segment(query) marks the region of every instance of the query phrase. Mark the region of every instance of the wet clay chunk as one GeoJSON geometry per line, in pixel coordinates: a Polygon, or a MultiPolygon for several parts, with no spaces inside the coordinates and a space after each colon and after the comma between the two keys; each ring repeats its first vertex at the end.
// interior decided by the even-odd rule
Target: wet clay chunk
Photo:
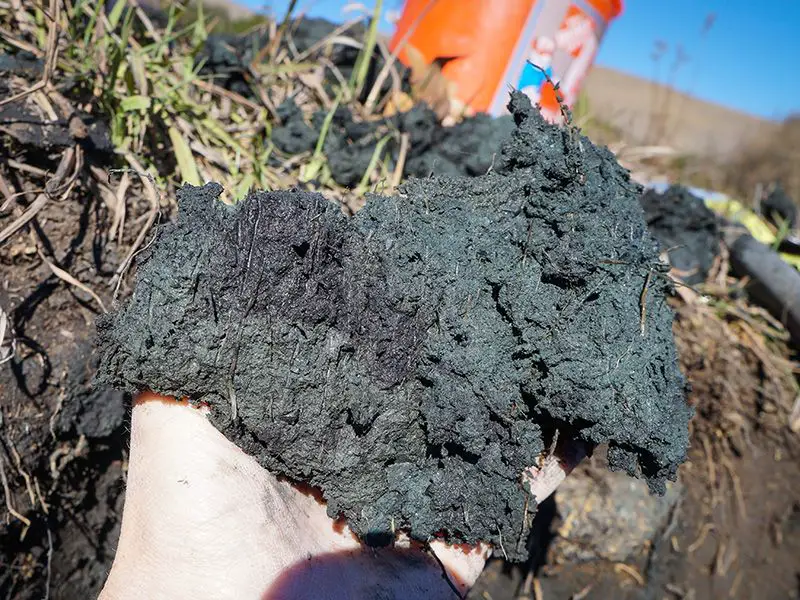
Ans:
{"type": "Polygon", "coordinates": [[[211,404],[214,422],[223,432],[272,471],[323,489],[330,516],[343,515],[356,533],[372,544],[386,543],[394,529],[404,529],[421,541],[443,532],[454,542],[500,541],[509,558],[522,561],[528,552],[520,539],[525,511],[536,507],[520,485],[520,473],[535,462],[555,434],[608,445],[611,467],[642,476],[659,492],[686,456],[689,414],[671,332],[673,314],[665,299],[669,289],[637,199],[640,191],[607,150],[597,148],[576,133],[545,124],[523,95],[515,94],[510,106],[518,128],[500,151],[494,172],[475,178],[438,177],[408,181],[394,197],[370,196],[365,208],[350,219],[318,194],[299,192],[254,193],[233,208],[218,201],[218,184],[180,190],[178,222],[163,226],[140,265],[135,293],[119,311],[99,321],[100,381],[134,391],[147,387],[158,392],[201,399],[211,404]]]}

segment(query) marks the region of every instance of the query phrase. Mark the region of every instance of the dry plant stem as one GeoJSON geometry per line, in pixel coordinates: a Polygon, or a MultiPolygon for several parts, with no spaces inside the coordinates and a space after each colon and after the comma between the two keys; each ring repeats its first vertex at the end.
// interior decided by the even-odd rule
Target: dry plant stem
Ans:
{"type": "Polygon", "coordinates": [[[46,170],[23,163],[17,161],[12,159],[8,159],[7,162],[8,166],[10,166],[20,171],[27,172],[40,177],[45,177],[49,174],[46,170]]]}
{"type": "Polygon", "coordinates": [[[26,526],[26,530],[31,525],[31,521],[18,512],[14,507],[12,501],[12,497],[5,469],[5,460],[0,452],[0,483],[2,483],[6,507],[9,513],[16,518],[26,526]]]}
{"type": "Polygon", "coordinates": [[[378,75],[370,92],[364,104],[364,111],[367,115],[371,113],[377,100],[379,94],[386,79],[389,75],[399,54],[403,49],[407,43],[410,36],[414,33],[421,22],[432,8],[436,4],[437,0],[428,0],[428,2],[418,16],[400,39],[378,75]]]}
{"type": "Polygon", "coordinates": [[[193,80],[194,85],[203,90],[229,99],[241,105],[254,110],[258,110],[262,107],[253,102],[234,92],[227,90],[207,81],[200,79],[193,80]]]}
{"type": "Polygon", "coordinates": [[[7,314],[2,305],[0,305],[0,366],[13,359],[16,353],[16,339],[7,314]],[[8,336],[8,349],[7,354],[4,355],[4,350],[7,334],[8,336]]]}
{"type": "Polygon", "coordinates": [[[287,28],[288,28],[291,16],[297,4],[297,0],[290,0],[284,15],[284,17],[272,40],[271,44],[262,49],[257,55],[252,64],[255,65],[261,62],[264,57],[268,55],[274,59],[281,40],[287,28]]]}
{"type": "Polygon", "coordinates": [[[147,216],[147,221],[137,236],[126,257],[115,272],[115,287],[113,298],[116,299],[123,276],[150,229],[155,222],[157,216],[160,212],[159,205],[159,195],[153,179],[136,159],[132,155],[128,153],[126,159],[134,171],[139,175],[148,191],[147,195],[150,202],[151,208],[147,216]]]}
{"type": "Polygon", "coordinates": [[[392,190],[397,188],[401,182],[410,143],[410,135],[406,133],[401,134],[400,146],[397,161],[393,174],[391,182],[391,188],[392,190]]]}
{"type": "Polygon", "coordinates": [[[637,583],[640,587],[644,587],[646,583],[642,575],[633,567],[624,563],[617,563],[614,568],[615,571],[619,573],[623,573],[627,575],[637,583]]]}
{"type": "Polygon", "coordinates": [[[5,199],[5,201],[0,208],[0,212],[6,211],[11,202],[16,196],[16,192],[12,190],[12,189],[0,173],[0,191],[5,199]]]}
{"type": "Polygon", "coordinates": [[[332,31],[329,35],[315,43],[306,50],[295,57],[296,61],[301,62],[306,58],[318,50],[327,45],[354,26],[362,20],[361,19],[354,19],[346,22],[332,31]]]}
{"type": "Polygon", "coordinates": [[[41,250],[41,248],[37,243],[37,253],[42,261],[44,262],[55,276],[64,281],[83,291],[91,296],[99,306],[102,312],[108,312],[100,297],[88,286],[84,284],[71,275],[66,271],[57,266],[47,258],[41,250]]]}
{"type": "Polygon", "coordinates": [[[33,45],[25,42],[21,40],[15,39],[14,35],[9,31],[0,27],[0,35],[4,41],[19,49],[30,53],[40,59],[44,54],[40,49],[33,45]]]}
{"type": "Polygon", "coordinates": [[[58,23],[60,16],[60,0],[50,0],[50,14],[45,13],[48,17],[50,21],[48,28],[47,44],[46,49],[46,59],[41,80],[29,88],[19,93],[0,101],[0,106],[10,103],[16,102],[46,87],[49,83],[55,69],[58,55],[58,23]]]}
{"type": "Polygon", "coordinates": [[[24,213],[7,227],[0,231],[0,245],[14,235],[17,231],[33,219],[44,207],[48,201],[47,197],[44,193],[40,193],[24,213]]]}
{"type": "Polygon", "coordinates": [[[645,337],[646,321],[646,306],[647,296],[651,281],[652,275],[652,271],[648,271],[640,297],[640,332],[641,336],[645,337]]]}
{"type": "MultiPolygon", "coordinates": [[[[53,196],[60,195],[62,199],[69,195],[69,192],[76,181],[83,163],[82,158],[82,150],[76,146],[65,151],[53,177],[46,183],[44,193],[40,193],[22,215],[15,220],[0,232],[0,244],[2,244],[33,219],[46,205],[53,196]],[[66,180],[67,173],[72,168],[73,174],[66,180]]],[[[8,161],[9,166],[22,170],[26,170],[24,165],[15,161],[8,161]]],[[[34,174],[46,177],[46,172],[42,171],[34,174]]],[[[27,195],[26,191],[21,195],[27,195]]]]}

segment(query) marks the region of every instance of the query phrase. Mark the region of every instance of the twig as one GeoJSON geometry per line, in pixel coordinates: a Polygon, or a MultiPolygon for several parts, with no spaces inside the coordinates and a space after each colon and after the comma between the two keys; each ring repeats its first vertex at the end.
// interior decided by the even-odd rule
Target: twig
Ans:
{"type": "Polygon", "coordinates": [[[502,531],[498,526],[498,537],[499,535],[498,544],[503,554],[505,560],[508,561],[508,556],[505,550],[502,539],[502,531]]]}
{"type": "Polygon", "coordinates": [[[614,565],[614,570],[619,573],[623,573],[627,575],[633,579],[640,587],[644,587],[646,583],[642,575],[634,568],[624,563],[618,563],[614,565]]]}
{"type": "Polygon", "coordinates": [[[285,32],[289,25],[290,20],[296,6],[298,0],[290,0],[285,12],[284,17],[270,45],[267,46],[258,53],[251,64],[253,66],[261,62],[266,55],[268,55],[274,59],[276,51],[285,32]]]}
{"type": "Polygon", "coordinates": [[[2,305],[0,305],[0,365],[1,365],[13,359],[16,354],[16,337],[14,333],[13,328],[9,323],[9,320],[7,314],[2,305]],[[8,348],[8,354],[4,356],[3,351],[7,332],[9,341],[8,348]]]}
{"type": "Polygon", "coordinates": [[[432,7],[436,4],[437,0],[429,0],[428,2],[414,21],[400,39],[389,57],[384,63],[383,67],[376,78],[371,90],[364,104],[364,110],[366,114],[370,113],[377,99],[377,97],[399,54],[403,49],[407,43],[409,38],[413,34],[432,7]]]}
{"type": "Polygon", "coordinates": [[[571,600],[582,600],[587,597],[593,588],[595,584],[589,584],[583,588],[583,589],[571,596],[571,600]]]}
{"type": "Polygon", "coordinates": [[[30,501],[31,507],[35,507],[36,503],[36,495],[33,487],[31,484],[32,479],[29,473],[23,468],[23,464],[20,455],[12,441],[8,440],[8,446],[13,457],[16,469],[25,482],[26,489],[30,501]]]}
{"type": "Polygon", "coordinates": [[[295,59],[297,62],[301,62],[306,58],[324,46],[330,43],[355,25],[361,22],[362,18],[358,18],[346,22],[334,30],[328,35],[315,43],[306,50],[296,56],[295,59]]]}
{"type": "Polygon", "coordinates": [[[48,196],[41,192],[23,214],[15,220],[7,227],[0,232],[0,245],[8,239],[16,233],[16,232],[34,218],[44,207],[48,201],[48,196]]]}
{"type": "Polygon", "coordinates": [[[701,438],[701,442],[705,455],[708,474],[708,481],[711,493],[711,502],[713,508],[717,503],[716,472],[715,464],[713,458],[713,454],[710,442],[707,436],[703,435],[701,438]]]}
{"type": "Polygon", "coordinates": [[[642,337],[645,337],[646,315],[646,304],[647,294],[650,286],[652,275],[652,270],[649,270],[645,279],[645,283],[640,296],[640,332],[642,337]]]}
{"type": "Polygon", "coordinates": [[[31,525],[31,521],[18,512],[13,506],[11,493],[5,469],[5,460],[0,452],[0,482],[2,483],[6,506],[9,513],[23,523],[28,529],[31,525]]]}
{"type": "Polygon", "coordinates": [[[554,82],[550,74],[542,67],[528,60],[527,63],[539,71],[544,77],[547,83],[553,88],[557,101],[559,105],[559,109],[565,124],[570,129],[570,137],[572,138],[574,131],[570,110],[565,103],[564,98],[560,91],[560,83],[554,82]]]}
{"type": "Polygon", "coordinates": [[[44,600],[49,600],[50,594],[52,572],[53,544],[52,533],[48,525],[46,532],[47,533],[48,545],[46,568],[46,572],[45,589],[44,600]]]}
{"type": "Polygon", "coordinates": [[[697,549],[701,547],[707,537],[709,532],[715,530],[715,526],[711,523],[705,523],[701,529],[701,531],[698,537],[687,549],[687,553],[690,554],[694,553],[697,549]]]}
{"type": "Polygon", "coordinates": [[[69,273],[56,265],[46,257],[37,243],[37,252],[40,258],[48,267],[55,276],[85,292],[91,296],[97,303],[103,312],[108,312],[104,304],[98,295],[88,286],[77,279],[69,273]]]}
{"type": "Polygon", "coordinates": [[[391,181],[391,189],[396,189],[399,185],[402,179],[404,169],[410,143],[410,135],[406,133],[401,134],[400,146],[397,160],[391,181]]]}
{"type": "Polygon", "coordinates": [[[727,470],[734,489],[734,496],[739,509],[740,517],[744,523],[747,519],[747,514],[745,501],[739,477],[737,476],[729,459],[723,456],[722,461],[723,465],[727,470]]]}
{"type": "Polygon", "coordinates": [[[534,577],[533,582],[534,600],[544,600],[544,597],[542,589],[540,580],[538,577],[534,577]]]}
{"type": "Polygon", "coordinates": [[[19,93],[0,101],[0,106],[18,101],[44,88],[48,85],[55,70],[58,54],[58,21],[60,17],[60,0],[50,0],[50,14],[43,10],[50,20],[48,31],[46,51],[46,59],[41,80],[27,89],[19,93]]]}
{"type": "Polygon", "coordinates": [[[147,233],[155,221],[158,214],[160,214],[158,193],[153,176],[145,170],[137,160],[132,155],[128,153],[126,159],[133,169],[115,169],[109,170],[109,174],[121,172],[133,172],[140,176],[145,183],[148,190],[148,197],[152,208],[148,214],[147,220],[131,247],[128,254],[121,264],[117,269],[115,273],[116,283],[112,301],[116,300],[123,276],[144,240],[147,233]]]}

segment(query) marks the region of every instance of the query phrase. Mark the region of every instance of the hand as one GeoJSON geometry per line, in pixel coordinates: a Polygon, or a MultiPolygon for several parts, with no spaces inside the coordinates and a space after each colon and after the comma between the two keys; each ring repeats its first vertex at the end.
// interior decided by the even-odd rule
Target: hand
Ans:
{"type": "MultiPolygon", "coordinates": [[[[435,540],[425,546],[402,538],[389,548],[369,548],[362,545],[345,524],[328,518],[323,503],[272,475],[215,429],[206,416],[208,409],[148,393],[137,398],[132,411],[131,442],[124,512],[118,550],[100,600],[151,599],[254,599],[263,600],[347,598],[453,599],[464,595],[479,576],[490,553],[489,546],[454,547],[435,540]]],[[[539,503],[550,495],[583,455],[575,452],[569,461],[548,457],[540,469],[532,468],[522,478],[539,503]]]]}

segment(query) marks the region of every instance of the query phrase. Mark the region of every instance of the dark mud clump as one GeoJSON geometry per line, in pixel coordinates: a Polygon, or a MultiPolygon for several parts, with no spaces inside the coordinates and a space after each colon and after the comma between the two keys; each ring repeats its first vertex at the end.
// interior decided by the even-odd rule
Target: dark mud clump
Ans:
{"type": "Polygon", "coordinates": [[[510,105],[518,127],[501,151],[494,172],[476,178],[438,177],[409,181],[396,197],[370,197],[365,208],[349,219],[320,195],[303,192],[254,193],[234,208],[216,201],[222,189],[215,184],[180,190],[178,222],[163,226],[140,267],[136,291],[120,311],[99,321],[100,380],[133,391],[145,388],[209,401],[217,427],[272,471],[322,488],[331,515],[344,515],[354,530],[368,541],[385,541],[396,527],[423,541],[442,531],[453,541],[501,543],[512,561],[526,557],[520,537],[527,504],[519,473],[534,463],[556,433],[596,444],[608,442],[610,467],[642,476],[659,493],[686,456],[689,414],[671,332],[673,313],[664,300],[669,289],[638,203],[639,188],[609,153],[573,132],[545,124],[525,96],[515,94],[510,105]]]}
{"type": "Polygon", "coordinates": [[[641,198],[641,203],[644,210],[647,226],[658,241],[662,251],[667,251],[670,263],[683,273],[682,279],[690,284],[702,283],[706,278],[720,249],[721,234],[717,218],[711,210],[707,208],[702,200],[682,186],[671,186],[663,194],[649,189],[641,198]]]}
{"type": "MultiPolygon", "coordinates": [[[[324,152],[331,177],[338,185],[350,188],[356,187],[364,177],[376,152],[381,152],[381,160],[386,160],[388,170],[394,171],[400,156],[401,136],[407,133],[409,141],[402,172],[405,177],[427,177],[433,175],[483,175],[491,168],[498,148],[513,130],[513,121],[508,117],[494,119],[484,114],[469,118],[452,127],[443,127],[435,112],[426,106],[419,105],[408,112],[381,119],[365,120],[355,119],[350,107],[341,106],[336,110],[326,134],[324,152]],[[382,150],[377,146],[383,138],[382,150]]],[[[258,98],[253,88],[251,64],[271,42],[266,31],[256,31],[243,35],[211,35],[195,59],[202,75],[213,79],[219,85],[248,98],[258,98]]],[[[331,97],[336,96],[340,77],[349,80],[361,50],[345,44],[319,44],[339,26],[323,19],[301,19],[292,23],[285,38],[292,41],[284,50],[298,56],[309,51],[306,61],[334,66],[339,73],[335,75],[328,67],[322,71],[322,85],[328,87],[331,97]]],[[[271,129],[270,141],[281,153],[271,158],[275,166],[281,165],[286,158],[315,150],[328,110],[320,110],[305,116],[291,97],[278,105],[271,129]]],[[[371,91],[378,73],[384,68],[384,59],[377,51],[370,62],[364,89],[366,94],[371,91]]],[[[401,74],[400,88],[409,91],[405,69],[400,64],[394,64],[401,74]]],[[[359,39],[363,34],[363,26],[356,26],[346,34],[359,39]]],[[[389,92],[389,77],[380,96],[389,92]]]]}
{"type": "MultiPolygon", "coordinates": [[[[497,159],[498,149],[514,130],[513,120],[509,117],[493,118],[484,114],[469,118],[451,127],[442,127],[434,111],[422,104],[409,111],[388,118],[369,121],[355,121],[349,107],[340,107],[333,116],[325,140],[324,150],[331,176],[337,184],[351,188],[357,186],[367,171],[382,137],[389,136],[383,148],[383,156],[389,160],[388,168],[394,171],[400,152],[400,137],[406,133],[409,141],[403,171],[404,176],[422,178],[434,175],[455,175],[480,176],[490,170],[497,159]]],[[[321,134],[326,115],[325,111],[316,111],[308,124],[302,112],[290,99],[278,108],[283,123],[273,129],[272,141],[281,152],[290,155],[313,151],[321,134]]]]}
{"type": "Polygon", "coordinates": [[[781,184],[777,184],[774,188],[761,203],[761,212],[765,216],[772,222],[779,226],[782,220],[790,230],[797,227],[797,206],[793,200],[787,193],[781,184]]]}
{"type": "MultiPolygon", "coordinates": [[[[209,35],[204,46],[199,51],[195,60],[201,74],[214,79],[215,83],[245,97],[255,99],[259,97],[253,81],[251,66],[255,61],[268,59],[269,55],[263,51],[272,43],[269,33],[263,27],[245,34],[215,34],[209,35]]],[[[350,44],[333,43],[319,43],[331,36],[340,25],[320,18],[303,18],[292,21],[280,41],[280,50],[292,57],[303,56],[303,62],[328,65],[324,71],[323,84],[333,97],[340,77],[346,81],[350,79],[357,63],[361,49],[350,44]]],[[[384,56],[376,49],[369,61],[362,101],[375,84],[377,76],[385,66],[384,56]]],[[[357,39],[363,39],[366,33],[363,24],[356,24],[346,31],[345,35],[357,39]]],[[[407,74],[403,66],[395,63],[394,67],[398,71],[405,88],[407,88],[407,74]]],[[[381,93],[389,93],[391,86],[390,77],[381,86],[381,93]]]]}

